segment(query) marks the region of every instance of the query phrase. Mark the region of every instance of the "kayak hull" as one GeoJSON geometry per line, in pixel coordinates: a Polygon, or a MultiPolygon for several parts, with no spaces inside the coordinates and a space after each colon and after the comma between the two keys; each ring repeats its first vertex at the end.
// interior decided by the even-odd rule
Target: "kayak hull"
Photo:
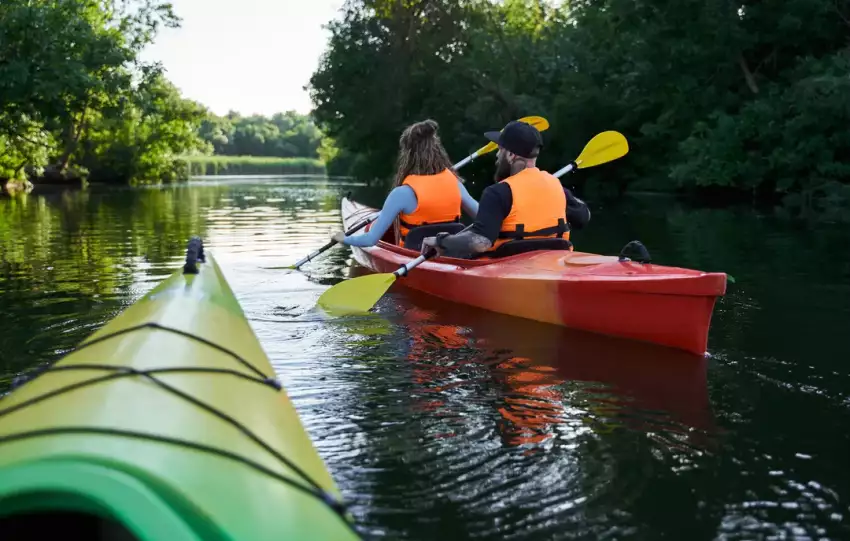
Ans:
{"type": "Polygon", "coordinates": [[[30,532],[41,524],[75,515],[72,525],[90,524],[93,517],[101,520],[97,528],[119,529],[140,540],[357,539],[343,513],[327,502],[340,502],[339,492],[316,451],[217,264],[209,254],[194,275],[178,271],[83,342],[74,351],[0,401],[0,531],[30,532]]]}
{"type": "MultiPolygon", "coordinates": [[[[726,275],[629,261],[620,262],[617,257],[578,252],[540,250],[498,259],[467,260],[441,257],[424,262],[399,281],[402,285],[445,299],[523,318],[609,335],[655,343],[703,355],[706,349],[711,319],[717,297],[726,293],[726,275]]],[[[392,272],[419,254],[380,240],[377,245],[364,248],[352,247],[354,258],[360,264],[376,272],[392,272]]],[[[342,200],[342,216],[346,229],[378,211],[347,199],[342,200]]]]}

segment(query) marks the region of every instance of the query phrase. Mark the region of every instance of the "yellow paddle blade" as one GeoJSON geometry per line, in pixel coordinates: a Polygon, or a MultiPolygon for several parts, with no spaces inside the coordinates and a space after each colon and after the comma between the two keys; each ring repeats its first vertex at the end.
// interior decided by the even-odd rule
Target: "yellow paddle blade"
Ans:
{"type": "Polygon", "coordinates": [[[609,162],[617,159],[628,153],[628,144],[626,139],[621,133],[614,131],[606,131],[598,134],[589,141],[578,158],[575,161],[578,169],[590,167],[609,162]]]}
{"type": "Polygon", "coordinates": [[[495,143],[491,142],[477,150],[474,154],[476,157],[494,151],[499,147],[495,143]]]}
{"type": "Polygon", "coordinates": [[[529,116],[518,119],[520,121],[531,125],[535,127],[540,131],[544,131],[548,129],[549,125],[548,121],[544,118],[540,116],[529,116]]]}
{"type": "Polygon", "coordinates": [[[337,316],[368,312],[396,280],[395,273],[383,273],[381,274],[371,274],[348,279],[333,286],[324,292],[317,301],[317,305],[329,314],[337,316]]]}
{"type": "MultiPolygon", "coordinates": [[[[518,119],[518,121],[532,125],[542,132],[549,128],[549,124],[545,118],[538,116],[529,116],[518,119]]],[[[491,142],[486,145],[475,152],[475,156],[479,156],[496,150],[499,146],[495,143],[491,142]]]]}

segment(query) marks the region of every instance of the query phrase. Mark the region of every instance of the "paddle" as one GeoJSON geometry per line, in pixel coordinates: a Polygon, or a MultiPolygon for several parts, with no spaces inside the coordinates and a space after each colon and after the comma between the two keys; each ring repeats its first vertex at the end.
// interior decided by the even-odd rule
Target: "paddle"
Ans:
{"type": "MultiPolygon", "coordinates": [[[[283,267],[289,269],[298,269],[305,264],[332,247],[336,244],[336,240],[331,240],[321,247],[289,267],[283,267]]],[[[344,233],[346,236],[350,235],[361,229],[378,218],[375,216],[368,218],[354,226],[344,233]]]]}
{"type": "MultiPolygon", "coordinates": [[[[451,167],[456,171],[481,155],[494,151],[497,147],[496,143],[491,142],[477,150],[456,164],[451,167]]],[[[331,240],[320,248],[297,262],[293,265],[285,268],[298,270],[300,267],[335,245],[337,241],[331,240]]],[[[545,118],[538,116],[529,116],[518,119],[520,121],[536,127],[540,131],[544,131],[549,128],[549,123],[545,118]]],[[[346,237],[351,235],[366,226],[377,218],[377,217],[363,221],[345,232],[346,237]]]]}
{"type": "MultiPolygon", "coordinates": [[[[498,147],[497,143],[489,142],[488,144],[480,148],[453,166],[454,171],[469,163],[478,157],[496,150],[498,147]]],[[[518,121],[532,125],[540,132],[547,130],[549,126],[548,122],[545,118],[538,116],[530,116],[518,119],[518,121]]]]}
{"type": "Polygon", "coordinates": [[[607,131],[599,133],[595,136],[587,143],[582,152],[576,160],[555,173],[554,176],[559,177],[566,173],[576,169],[582,169],[599,165],[618,159],[627,154],[629,149],[627,141],[623,135],[615,131],[607,131]]]}
{"type": "MultiPolygon", "coordinates": [[[[341,315],[366,312],[371,308],[398,278],[405,276],[415,267],[437,255],[437,251],[432,249],[403,265],[392,273],[371,274],[350,279],[339,283],[326,290],[320,297],[316,303],[331,315],[341,315]]],[[[605,131],[593,137],[584,148],[578,158],[554,174],[558,178],[571,170],[591,167],[615,160],[625,155],[628,151],[628,143],[623,135],[614,131],[605,131]]]]}

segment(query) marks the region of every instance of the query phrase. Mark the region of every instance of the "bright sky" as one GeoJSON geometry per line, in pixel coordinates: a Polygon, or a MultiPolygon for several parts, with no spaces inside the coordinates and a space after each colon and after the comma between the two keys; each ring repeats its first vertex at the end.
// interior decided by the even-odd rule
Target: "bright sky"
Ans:
{"type": "Polygon", "coordinates": [[[182,28],[162,30],[153,46],[149,47],[142,56],[146,60],[157,60],[163,63],[170,81],[180,88],[185,97],[201,102],[220,116],[233,109],[243,115],[258,114],[268,115],[288,110],[308,113],[312,106],[307,93],[303,88],[318,65],[319,59],[327,44],[329,32],[321,26],[335,17],[344,0],[171,0],[175,12],[182,20],[182,28]]]}

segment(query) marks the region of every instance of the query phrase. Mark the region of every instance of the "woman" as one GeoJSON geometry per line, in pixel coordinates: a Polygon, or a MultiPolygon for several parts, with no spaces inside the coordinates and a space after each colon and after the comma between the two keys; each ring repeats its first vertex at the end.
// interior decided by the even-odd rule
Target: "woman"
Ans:
{"type": "Polygon", "coordinates": [[[459,221],[461,208],[474,219],[477,214],[478,202],[472,198],[452,169],[452,164],[437,134],[438,124],[431,119],[413,124],[405,129],[400,139],[400,150],[397,173],[390,193],[387,197],[380,213],[367,233],[345,236],[342,231],[333,235],[333,240],[352,246],[367,247],[375,245],[383,236],[390,225],[394,225],[396,243],[403,247],[405,237],[411,228],[419,225],[459,221]]]}

